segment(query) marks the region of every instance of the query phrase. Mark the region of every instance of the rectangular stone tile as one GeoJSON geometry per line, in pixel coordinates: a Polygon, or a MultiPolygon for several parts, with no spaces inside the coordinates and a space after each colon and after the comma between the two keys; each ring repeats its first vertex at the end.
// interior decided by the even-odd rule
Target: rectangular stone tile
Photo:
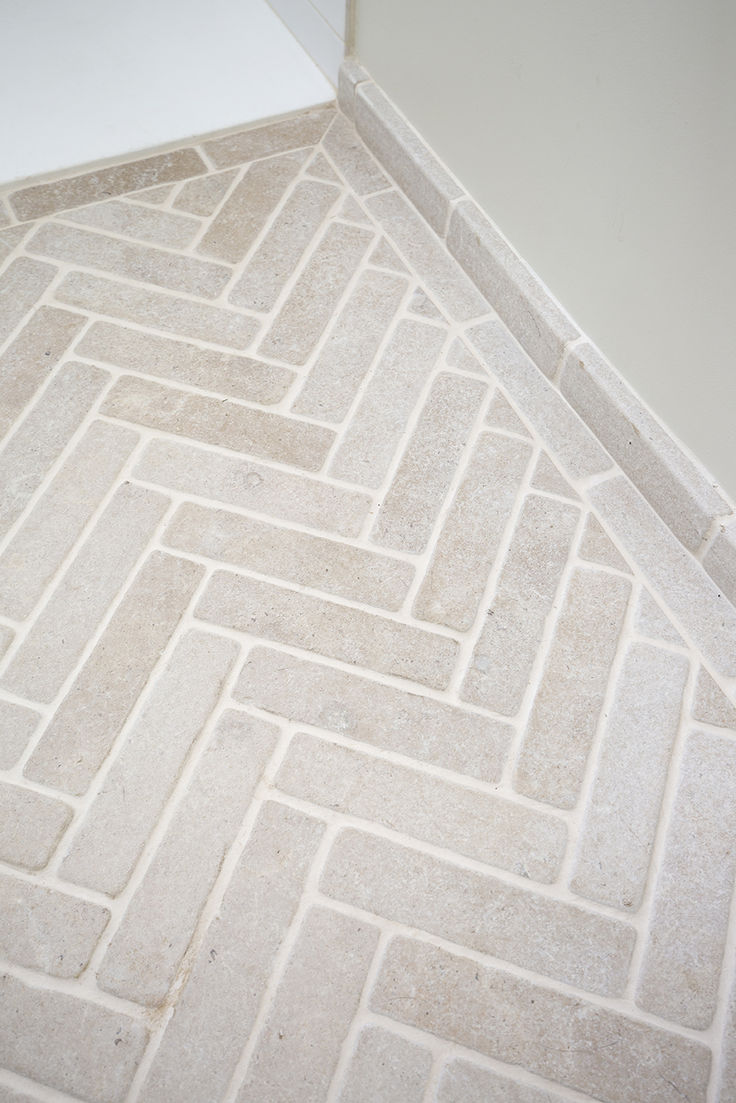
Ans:
{"type": "Polygon", "coordinates": [[[457,650],[457,641],[435,635],[391,619],[225,571],[216,571],[194,612],[197,617],[241,632],[312,651],[347,663],[367,667],[379,672],[409,679],[437,688],[444,688],[449,681],[457,650]]]}
{"type": "Polygon", "coordinates": [[[721,1067],[715,1097],[717,1103],[736,1103],[736,976],[730,991],[726,1010],[722,1044],[721,1067]]]}
{"type": "Polygon", "coordinates": [[[237,175],[237,169],[230,170],[193,179],[181,185],[172,203],[173,207],[191,214],[206,218],[210,217],[220,204],[237,175]]]}
{"type": "Polygon", "coordinates": [[[162,211],[120,200],[108,201],[79,208],[63,215],[64,220],[144,241],[150,244],[177,249],[184,249],[191,243],[202,225],[199,220],[167,211],[162,211]]]}
{"type": "Polygon", "coordinates": [[[415,571],[410,564],[360,548],[270,524],[266,522],[221,510],[208,509],[192,502],[180,507],[165,533],[164,542],[170,547],[219,560],[253,571],[389,610],[396,610],[402,605],[415,571]]]}
{"type": "Polygon", "coordinates": [[[22,220],[35,219],[54,212],[82,205],[140,189],[184,179],[205,173],[207,169],[201,158],[194,149],[180,149],[102,169],[20,189],[9,195],[10,202],[18,218],[22,220]]]}
{"type": "Polygon", "coordinates": [[[97,399],[110,377],[100,368],[73,363],[62,366],[38,402],[20,423],[0,454],[0,535],[4,535],[19,516],[51,466],[60,454],[97,399]]]}
{"type": "Polygon", "coordinates": [[[736,676],[736,610],[726,602],[715,584],[626,478],[621,476],[592,487],[588,492],[590,499],[632,560],[640,567],[651,586],[672,611],[679,623],[692,637],[699,648],[719,673],[728,677],[736,676]]]}
{"type": "Polygon", "coordinates": [[[134,472],[134,477],[189,494],[210,499],[348,537],[358,536],[371,505],[371,499],[368,495],[239,458],[222,455],[177,442],[155,440],[148,445],[134,472]]]}
{"type": "Polygon", "coordinates": [[[736,871],[736,745],[732,739],[698,733],[689,737],[680,769],[677,793],[669,822],[664,854],[659,869],[644,955],[636,996],[637,1005],[666,1019],[697,1029],[708,1029],[715,1011],[736,871]]]}
{"type": "Polygon", "coordinates": [[[422,1103],[433,1060],[431,1051],[381,1027],[367,1026],[361,1031],[339,1098],[339,1103],[374,1103],[378,1099],[384,1103],[422,1103]]]}
{"type": "Polygon", "coordinates": [[[367,270],[360,277],[346,304],[340,313],[292,408],[296,413],[330,422],[340,422],[346,417],[355,396],[401,303],[407,288],[407,280],[388,273],[367,270]]]}
{"type": "Polygon", "coordinates": [[[455,205],[451,215],[447,238],[447,247],[494,308],[537,366],[548,376],[553,376],[567,342],[577,339],[581,334],[567,315],[557,304],[541,281],[516,253],[490,220],[471,199],[465,198],[455,205]]]}
{"type": "Polygon", "coordinates": [[[366,199],[366,206],[402,254],[414,267],[422,281],[455,321],[464,322],[488,313],[491,308],[446,249],[403,195],[395,190],[366,199]]]}
{"type": "Polygon", "coordinates": [[[157,1006],[165,999],[226,854],[237,833],[264,768],[278,740],[278,727],[232,711],[224,714],[199,761],[194,776],[159,847],[112,940],[98,972],[98,984],[107,991],[145,1006],[157,1006]]]}
{"type": "Polygon", "coordinates": [[[246,357],[204,349],[194,345],[104,322],[95,322],[76,348],[77,355],[112,364],[122,369],[155,376],[221,393],[230,397],[263,404],[277,403],[284,397],[294,378],[294,373],[282,367],[271,365],[246,357]]]}
{"type": "Polygon", "coordinates": [[[147,1043],[148,1033],[145,1027],[128,1016],[61,992],[32,987],[13,977],[7,975],[0,977],[0,1063],[13,1072],[88,1101],[108,1100],[112,1103],[122,1103],[147,1043]]]}
{"type": "Polygon", "coordinates": [[[590,750],[603,704],[631,590],[629,581],[618,576],[587,569],[578,569],[572,575],[551,643],[530,719],[524,734],[514,780],[515,789],[532,798],[566,808],[574,807],[578,798],[590,750]]]}
{"type": "MultiPolygon", "coordinates": [[[[25,749],[29,740],[35,731],[41,718],[36,711],[15,703],[0,699],[0,769],[10,769],[15,765],[25,749]]],[[[0,638],[0,651],[2,651],[2,642],[0,638]]]]}
{"type": "Polygon", "coordinates": [[[338,76],[338,104],[340,109],[350,120],[354,117],[354,99],[356,86],[363,81],[370,79],[368,74],[355,58],[347,56],[341,64],[338,76]]]}
{"type": "Polygon", "coordinates": [[[334,185],[313,181],[302,181],[296,185],[262,241],[247,264],[242,275],[229,295],[227,300],[237,306],[268,313],[273,308],[282,290],[330,210],[342,193],[334,185]]]}
{"type": "Polygon", "coordinates": [[[374,158],[368,151],[353,127],[342,115],[338,114],[332,123],[323,140],[323,146],[349,185],[358,195],[363,196],[388,188],[391,183],[374,158]]]}
{"type": "Polygon", "coordinates": [[[24,967],[60,977],[77,977],[85,967],[109,919],[108,910],[95,904],[0,873],[0,907],[4,920],[0,928],[0,953],[8,960],[24,967]]]}
{"type": "Polygon", "coordinates": [[[482,382],[442,372],[435,380],[393,480],[384,498],[370,537],[374,543],[418,554],[423,551],[432,532],[434,524],[462,456],[487,388],[482,382]]]}
{"type": "Polygon", "coordinates": [[[92,652],[53,717],[26,766],[26,775],[36,781],[78,795],[85,792],[104,760],[184,612],[204,572],[202,568],[188,561],[154,552],[139,571],[92,652]]]}
{"type": "Polygon", "coordinates": [[[79,308],[138,323],[144,326],[237,349],[247,348],[260,327],[256,320],[244,315],[207,304],[147,289],[138,288],[89,273],[73,272],[67,275],[55,292],[57,300],[79,308]]]}
{"type": "Polygon", "coordinates": [[[378,931],[361,921],[320,908],[310,910],[303,923],[299,938],[279,985],[247,1070],[246,1078],[236,1098],[239,1103],[263,1103],[263,1099],[298,1100],[302,1103],[323,1103],[339,1059],[341,1047],[357,1008],[378,939],[378,931]],[[305,992],[329,991],[329,1000],[318,1002],[305,998],[305,992]]]}
{"type": "Polygon", "coordinates": [[[374,372],[350,421],[330,467],[330,473],[335,477],[377,488],[384,479],[412,412],[418,400],[426,380],[440,355],[446,337],[443,330],[419,321],[401,320],[398,325],[374,372]]]}
{"type": "Polygon", "coordinates": [[[0,357],[0,438],[4,435],[48,377],[86,321],[83,316],[43,305],[35,312],[15,339],[0,357]]]}
{"type": "Polygon", "coordinates": [[[13,784],[0,782],[0,860],[32,870],[42,869],[48,862],[72,816],[72,809],[62,802],[13,784]]]}
{"type": "Polygon", "coordinates": [[[209,299],[218,297],[231,277],[232,269],[223,265],[141,244],[124,241],[95,232],[55,223],[46,223],[39,228],[26,246],[29,252],[55,258],[71,265],[80,265],[129,279],[209,299]]]}
{"type": "Polygon", "coordinates": [[[244,258],[265,226],[270,216],[299,172],[307,153],[302,151],[254,163],[247,169],[242,179],[232,191],[203,236],[197,247],[199,253],[236,264],[244,258]]]}
{"type": "Polygon", "coordinates": [[[236,700],[296,721],[310,724],[374,746],[491,782],[499,779],[513,731],[503,723],[418,694],[396,689],[359,676],[262,647],[255,647],[251,651],[233,693],[236,700]]]}
{"type": "Polygon", "coordinates": [[[505,386],[511,398],[541,436],[570,478],[583,478],[609,470],[614,465],[611,458],[581,419],[512,337],[508,329],[497,319],[482,324],[470,330],[467,335],[487,369],[505,386]]]}
{"type": "Polygon", "coordinates": [[[177,435],[186,436],[205,443],[311,470],[320,470],[335,436],[333,430],[210,396],[191,394],[144,379],[127,376],[119,380],[106,399],[101,413],[127,421],[177,435]]]}
{"type": "Polygon", "coordinates": [[[123,889],[172,790],[193,744],[201,732],[218,700],[224,682],[237,656],[238,648],[232,641],[191,630],[177,646],[165,669],[154,682],[143,708],[74,837],[60,871],[65,879],[115,896],[123,889]]]}
{"type": "Polygon", "coordinates": [[[605,729],[601,753],[580,834],[579,846],[570,887],[577,893],[615,907],[634,910],[639,907],[645,886],[672,748],[678,729],[683,693],[689,667],[687,658],[642,643],[629,648],[605,729]]]}
{"type": "Polygon", "coordinates": [[[35,621],[2,678],[2,686],[30,700],[51,701],[75,665],[89,638],[127,578],[166,510],[169,502],[162,495],[126,484],[117,491],[35,621]]]}
{"type": "Polygon", "coordinates": [[[609,1103],[681,1103],[683,1098],[704,1103],[711,1055],[705,1045],[551,989],[416,940],[397,938],[390,944],[371,1002],[373,1010],[512,1065],[516,1065],[609,1103]]]}
{"type": "Polygon", "coordinates": [[[4,656],[13,641],[15,634],[7,625],[0,624],[0,657],[4,656]]]}
{"type": "Polygon", "coordinates": [[[519,1083],[505,1076],[462,1060],[454,1060],[445,1066],[437,1090],[436,1103],[564,1103],[566,1097],[545,1088],[533,1087],[526,1083],[519,1083]]]}
{"type": "Polygon", "coordinates": [[[293,149],[314,145],[319,141],[336,113],[333,106],[312,109],[307,112],[301,112],[296,116],[207,141],[203,145],[205,152],[217,168],[227,168],[232,165],[254,160],[293,149]]]}
{"type": "Polygon", "coordinates": [[[532,452],[529,443],[493,433],[483,433],[478,440],[436,542],[432,558],[414,604],[413,614],[421,619],[445,625],[460,631],[467,631],[474,622],[490,571],[494,562],[532,452]]]}
{"type": "Polygon", "coordinates": [[[218,909],[206,933],[178,999],[175,1013],[168,1023],[140,1095],[141,1103],[200,1103],[206,1099],[222,1098],[253,1025],[278,951],[301,898],[306,877],[324,830],[323,824],[299,812],[269,801],[264,805],[218,909]]]}
{"type": "Polygon", "coordinates": [[[331,319],[338,302],[373,241],[373,232],[361,227],[333,222],[327,228],[259,346],[259,351],[262,355],[275,357],[292,364],[301,365],[307,361],[321,335],[331,319]]]}
{"type": "Polygon", "coordinates": [[[0,1085],[0,1103],[39,1103],[39,1097],[26,1094],[4,1085],[0,1085]]]}
{"type": "Polygon", "coordinates": [[[0,557],[0,611],[11,619],[22,620],[27,617],[107,493],[138,441],[138,434],[123,427],[94,421],[0,557]]]}
{"type": "Polygon", "coordinates": [[[572,985],[608,996],[622,996],[635,937],[633,927],[507,884],[492,877],[470,871],[361,831],[342,831],[333,846],[319,887],[322,893],[393,921],[424,930],[437,936],[572,985]]]}
{"type": "Polygon", "coordinates": [[[412,836],[423,841],[542,882],[553,882],[564,852],[567,829],[561,820],[488,793],[476,791],[431,775],[327,742],[311,735],[299,734],[294,738],[276,780],[277,787],[290,794],[341,813],[359,817],[412,836]]]}
{"type": "Polygon", "coordinates": [[[509,716],[515,715],[521,704],[547,618],[552,610],[557,589],[571,549],[580,511],[572,505],[530,494],[522,509],[487,615],[462,687],[461,698],[509,716]]]}
{"type": "Polygon", "coordinates": [[[722,592],[735,607],[736,605],[736,518],[729,522],[721,525],[703,560],[705,569],[722,592]]]}
{"type": "Polygon", "coordinates": [[[589,342],[568,352],[559,382],[559,388],[623,470],[688,549],[697,553],[710,530],[714,518],[730,511],[727,502],[716,490],[710,478],[697,462],[691,460],[672,436],[649,412],[638,397],[589,342]]]}
{"type": "Polygon", "coordinates": [[[419,136],[398,112],[380,89],[371,81],[356,88],[354,104],[355,125],[360,136],[391,174],[403,192],[437,233],[442,236],[447,226],[452,203],[464,194],[457,182],[445,169],[419,136]]]}
{"type": "Polygon", "coordinates": [[[0,344],[4,342],[29,310],[33,307],[51,282],[58,270],[54,266],[25,257],[17,257],[0,275],[0,344]]]}

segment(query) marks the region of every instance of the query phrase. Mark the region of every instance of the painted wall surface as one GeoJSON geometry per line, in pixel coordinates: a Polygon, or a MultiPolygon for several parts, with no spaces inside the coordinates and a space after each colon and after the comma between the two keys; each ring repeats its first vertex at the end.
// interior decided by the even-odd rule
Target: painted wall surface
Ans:
{"type": "Polygon", "coordinates": [[[356,0],[356,55],[581,326],[658,415],[701,460],[732,497],[736,496],[736,6],[729,0],[473,0],[356,0]]]}
{"type": "Polygon", "coordinates": [[[338,72],[344,57],[347,25],[347,0],[268,0],[270,5],[303,48],[313,59],[333,85],[337,85],[338,72]]]}

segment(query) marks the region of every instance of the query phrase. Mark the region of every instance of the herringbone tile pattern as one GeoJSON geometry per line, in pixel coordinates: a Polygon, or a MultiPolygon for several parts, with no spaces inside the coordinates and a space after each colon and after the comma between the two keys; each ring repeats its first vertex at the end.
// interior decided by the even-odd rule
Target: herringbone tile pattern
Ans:
{"type": "Polygon", "coordinates": [[[338,114],[327,108],[177,152],[20,190],[0,206],[0,652],[1,1101],[85,1099],[94,1103],[471,1103],[598,1099],[614,1103],[736,1101],[733,886],[736,869],[736,713],[725,683],[686,639],[626,550],[605,531],[591,498],[618,485],[614,463],[561,399],[551,400],[495,314],[338,114]]]}

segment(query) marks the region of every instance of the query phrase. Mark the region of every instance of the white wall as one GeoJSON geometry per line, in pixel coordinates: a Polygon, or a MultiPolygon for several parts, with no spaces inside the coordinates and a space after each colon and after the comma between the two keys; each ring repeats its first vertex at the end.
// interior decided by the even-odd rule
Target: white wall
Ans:
{"type": "Polygon", "coordinates": [[[314,60],[333,85],[337,85],[338,72],[345,53],[347,22],[347,0],[267,0],[300,44],[314,60]]]}
{"type": "Polygon", "coordinates": [[[736,202],[736,6],[729,0],[558,0],[356,0],[356,55],[452,170],[577,321],[666,424],[695,452],[732,496],[736,496],[736,202]]]}

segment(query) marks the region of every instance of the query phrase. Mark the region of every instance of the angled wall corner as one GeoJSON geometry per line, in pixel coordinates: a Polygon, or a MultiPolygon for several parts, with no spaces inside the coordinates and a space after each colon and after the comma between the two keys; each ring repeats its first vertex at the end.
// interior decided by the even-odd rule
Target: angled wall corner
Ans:
{"type": "Polygon", "coordinates": [[[346,38],[350,21],[348,12],[349,0],[266,0],[271,7],[333,85],[337,86],[339,68],[345,54],[346,38]]]}

